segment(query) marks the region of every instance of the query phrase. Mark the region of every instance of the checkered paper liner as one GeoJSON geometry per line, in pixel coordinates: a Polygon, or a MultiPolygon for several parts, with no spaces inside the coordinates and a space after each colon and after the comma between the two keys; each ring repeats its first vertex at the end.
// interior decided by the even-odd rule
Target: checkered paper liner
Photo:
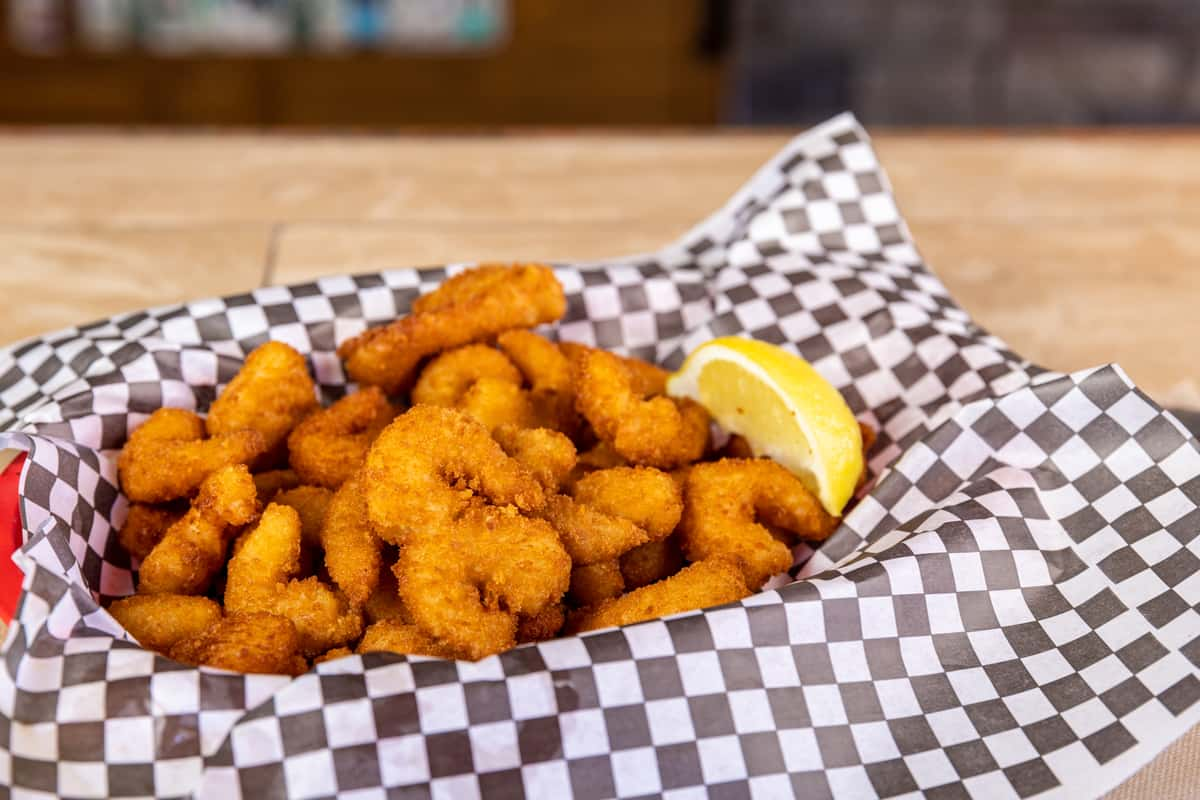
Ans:
{"type": "Polygon", "coordinates": [[[722,209],[678,242],[653,255],[558,267],[569,301],[566,319],[550,333],[678,366],[686,352],[716,335],[743,334],[795,349],[839,388],[857,415],[882,431],[870,462],[875,481],[835,535],[815,552],[797,548],[796,581],[720,608],[527,646],[473,664],[378,654],[324,663],[300,678],[248,676],[182,666],[131,643],[99,603],[133,591],[131,564],[110,534],[128,509],[116,486],[115,456],[128,431],[161,405],[205,409],[251,349],[269,339],[285,340],[307,355],[326,401],[346,391],[335,343],[398,314],[457,267],[335,278],[129,314],[25,342],[0,355],[0,444],[30,451],[20,490],[27,545],[15,556],[27,575],[20,607],[0,656],[0,780],[15,796],[388,797],[989,797],[1095,797],[1120,782],[1200,719],[1200,445],[1112,365],[1066,376],[1037,369],[975,325],[920,260],[863,130],[845,115],[795,139],[722,209]]]}

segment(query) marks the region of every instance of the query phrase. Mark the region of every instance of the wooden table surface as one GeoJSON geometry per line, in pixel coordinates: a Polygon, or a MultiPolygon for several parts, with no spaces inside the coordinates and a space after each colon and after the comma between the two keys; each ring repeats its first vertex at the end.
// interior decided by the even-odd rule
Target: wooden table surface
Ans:
{"type": "MultiPolygon", "coordinates": [[[[125,310],[332,274],[480,259],[595,259],[658,249],[715,209],[788,139],[784,134],[543,135],[484,137],[285,137],[37,132],[0,135],[0,287],[7,311],[0,319],[0,344],[125,310]]],[[[1116,361],[1151,395],[1165,404],[1200,410],[1200,203],[1200,141],[1197,133],[1070,133],[1039,135],[927,132],[877,134],[874,141],[922,253],[964,307],[1020,353],[1050,368],[1067,370],[1116,361]]],[[[1123,799],[1189,797],[1200,752],[1200,734],[1194,731],[1111,795],[1123,799]]]]}
{"type": "MultiPolygon", "coordinates": [[[[548,135],[483,137],[291,137],[22,133],[0,135],[0,290],[8,300],[0,325],[0,343],[125,310],[331,274],[486,258],[591,259],[652,250],[670,241],[717,207],[788,138],[783,134],[548,135]]],[[[1200,372],[1194,344],[1200,340],[1200,205],[1187,202],[1200,195],[1200,133],[1012,135],[971,133],[882,133],[875,142],[922,253],[967,310],[1019,352],[1051,368],[1074,369],[1115,360],[1160,402],[1200,409],[1200,372]]]]}

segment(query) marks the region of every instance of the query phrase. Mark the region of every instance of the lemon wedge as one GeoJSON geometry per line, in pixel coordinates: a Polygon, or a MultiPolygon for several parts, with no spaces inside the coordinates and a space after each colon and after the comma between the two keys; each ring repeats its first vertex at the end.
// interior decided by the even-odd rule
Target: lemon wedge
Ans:
{"type": "Polygon", "coordinates": [[[840,393],[805,360],[772,344],[739,337],[723,337],[705,343],[690,354],[678,372],[668,378],[667,393],[673,397],[688,397],[703,405],[724,430],[744,436],[756,456],[768,456],[798,476],[831,515],[840,515],[852,495],[864,466],[861,432],[857,422],[840,393]]]}

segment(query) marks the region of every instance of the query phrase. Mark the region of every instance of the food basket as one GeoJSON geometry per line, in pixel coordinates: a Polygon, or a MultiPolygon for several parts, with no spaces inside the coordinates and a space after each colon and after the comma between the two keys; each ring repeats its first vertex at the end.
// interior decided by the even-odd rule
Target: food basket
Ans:
{"type": "Polygon", "coordinates": [[[786,346],[811,361],[880,437],[870,456],[872,479],[837,532],[816,551],[798,550],[793,582],[723,607],[525,646],[476,663],[376,654],[325,662],[299,678],[233,674],[177,664],[130,642],[100,603],[133,590],[130,562],[111,534],[128,509],[116,485],[115,457],[129,430],[163,405],[204,410],[251,349],[274,338],[305,353],[326,402],[347,389],[335,345],[367,327],[393,318],[459,266],[334,278],[127,314],[23,342],[0,354],[0,446],[28,451],[19,476],[23,585],[0,665],[0,781],[29,796],[370,797],[895,797],[1096,797],[1116,785],[1200,719],[1200,448],[1179,423],[1136,388],[1116,365],[1063,375],[1033,366],[972,322],[920,259],[863,129],[844,115],[794,139],[716,214],[658,253],[555,267],[569,299],[565,320],[547,333],[678,367],[686,353],[711,337],[739,334],[786,346]]]}

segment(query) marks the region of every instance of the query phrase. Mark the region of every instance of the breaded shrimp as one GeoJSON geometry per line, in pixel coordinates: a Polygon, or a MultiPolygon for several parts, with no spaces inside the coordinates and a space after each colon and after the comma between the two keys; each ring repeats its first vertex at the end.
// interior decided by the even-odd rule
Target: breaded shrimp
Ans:
{"type": "Polygon", "coordinates": [[[456,657],[454,649],[446,644],[431,637],[415,625],[387,620],[373,623],[366,630],[356,652],[360,654],[375,652],[388,652],[403,655],[421,655],[452,659],[456,657]]]}
{"type": "Polygon", "coordinates": [[[741,569],[735,558],[715,557],[690,565],[669,578],[633,591],[584,611],[572,619],[570,627],[574,633],[631,623],[737,601],[751,594],[744,581],[741,569]]]}
{"type": "Polygon", "coordinates": [[[633,463],[669,469],[700,458],[707,447],[709,431],[708,413],[694,401],[660,396],[649,397],[636,390],[632,371],[618,356],[602,351],[588,351],[576,359],[576,408],[589,422],[600,439],[608,443],[621,455],[633,463]]]}
{"type": "Polygon", "coordinates": [[[398,584],[392,566],[398,559],[398,555],[393,553],[391,558],[384,558],[375,583],[375,588],[364,604],[363,610],[367,620],[371,623],[386,620],[406,624],[412,624],[412,617],[400,596],[398,584]]]}
{"type": "Polygon", "coordinates": [[[557,493],[576,463],[576,453],[574,445],[568,437],[558,431],[545,428],[524,428],[513,425],[501,425],[491,433],[507,454],[526,467],[548,493],[557,493]]]}
{"type": "Polygon", "coordinates": [[[210,598],[170,594],[134,595],[113,602],[108,609],[109,613],[145,648],[165,653],[179,641],[199,636],[222,617],[222,611],[219,605],[210,598]]]}
{"type": "Polygon", "coordinates": [[[224,562],[227,545],[239,526],[249,523],[258,514],[257,494],[248,470],[243,464],[220,468],[205,479],[189,511],[166,531],[162,539],[145,558],[140,566],[138,592],[142,594],[172,593],[177,594],[199,594],[205,591],[224,562]]]}
{"type": "Polygon", "coordinates": [[[572,570],[568,596],[572,603],[577,606],[592,606],[604,601],[621,595],[626,588],[618,560],[611,560],[588,565],[577,566],[572,570]]]}
{"type": "Polygon", "coordinates": [[[679,488],[668,473],[648,467],[616,467],[595,471],[583,477],[573,485],[572,495],[576,500],[602,512],[627,519],[646,531],[652,539],[662,539],[669,535],[678,524],[683,508],[682,496],[679,488]]]}
{"type": "Polygon", "coordinates": [[[355,652],[348,647],[343,646],[334,648],[319,656],[315,657],[312,661],[314,666],[323,663],[336,660],[345,657],[353,655],[355,652]]]}
{"type": "Polygon", "coordinates": [[[249,430],[233,431],[204,440],[204,421],[194,413],[183,409],[161,408],[156,411],[140,426],[132,432],[118,459],[118,472],[122,490],[132,502],[157,503],[193,495],[207,476],[224,466],[251,462],[266,452],[267,447],[260,433],[249,430]]]}
{"type": "Polygon", "coordinates": [[[249,354],[241,368],[212,404],[206,419],[207,431],[214,436],[245,430],[259,431],[270,455],[274,455],[282,447],[292,429],[305,417],[317,408],[316,390],[303,355],[283,342],[272,341],[262,345],[249,354]]]}
{"type": "Polygon", "coordinates": [[[369,445],[395,415],[395,411],[378,387],[367,387],[359,391],[345,396],[331,406],[310,415],[298,424],[288,437],[289,463],[304,482],[334,489],[341,485],[362,463],[369,445]]]}
{"type": "Polygon", "coordinates": [[[316,577],[294,580],[300,566],[301,524],[296,510],[273,502],[264,512],[257,526],[245,536],[237,553],[230,559],[224,597],[226,610],[233,613],[269,611],[289,619],[295,625],[300,653],[311,656],[345,644],[358,637],[362,630],[362,614],[350,605],[346,598],[322,583],[316,577]]]}
{"type": "Polygon", "coordinates": [[[741,559],[747,584],[756,590],[770,577],[791,567],[792,557],[788,546],[776,540],[758,520],[788,532],[798,539],[821,542],[833,532],[840,520],[830,516],[796,476],[780,465],[767,459],[727,460],[696,465],[687,477],[683,517],[680,524],[680,543],[687,559],[696,561],[723,554],[741,559]]]}
{"type": "Polygon", "coordinates": [[[321,531],[334,495],[329,489],[317,486],[299,486],[294,488],[281,491],[276,494],[271,502],[291,507],[298,513],[301,523],[303,545],[310,547],[320,547],[322,542],[321,531]]]}
{"type": "Polygon", "coordinates": [[[571,363],[573,374],[579,360],[586,355],[598,352],[607,352],[620,360],[628,370],[634,392],[642,396],[655,396],[665,394],[667,380],[670,374],[661,368],[640,359],[621,356],[602,349],[572,342],[560,342],[558,346],[571,363]]]}
{"type": "Polygon", "coordinates": [[[509,266],[490,265],[463,272],[448,280],[437,290],[416,300],[411,315],[383,326],[371,329],[341,344],[338,351],[351,377],[360,384],[380,386],[389,395],[409,388],[421,359],[436,352],[487,339],[508,330],[532,327],[557,320],[565,313],[566,302],[562,287],[549,267],[535,263],[509,266]]]}
{"type": "Polygon", "coordinates": [[[647,532],[626,519],[604,513],[564,495],[555,495],[548,500],[541,514],[547,520],[558,534],[576,566],[612,560],[649,540],[647,532]]]}
{"type": "Polygon", "coordinates": [[[471,344],[445,351],[431,360],[423,369],[412,391],[412,404],[434,405],[444,407],[457,407],[465,393],[477,382],[486,378],[520,387],[522,383],[522,376],[516,365],[503,353],[485,344],[471,344]]]}
{"type": "Polygon", "coordinates": [[[252,476],[257,490],[260,503],[265,504],[271,501],[278,492],[298,487],[304,483],[293,469],[275,469],[257,473],[252,476]]]}
{"type": "Polygon", "coordinates": [[[367,515],[367,507],[363,481],[360,474],[356,474],[343,483],[334,495],[318,537],[325,551],[325,565],[331,579],[355,605],[364,605],[375,591],[381,572],[381,543],[372,530],[367,515]]]}
{"type": "Polygon", "coordinates": [[[442,529],[466,509],[484,499],[498,505],[513,505],[525,512],[539,511],[545,501],[544,491],[534,476],[516,460],[508,456],[483,426],[464,412],[432,406],[415,406],[389,425],[370,448],[364,470],[368,515],[377,534],[386,541],[401,545],[409,534],[442,529]]]}
{"type": "Polygon", "coordinates": [[[489,432],[502,425],[513,425],[519,427],[530,427],[536,424],[534,409],[529,393],[520,386],[489,378],[483,378],[473,384],[463,395],[457,407],[480,422],[489,432]]]}
{"type": "Polygon", "coordinates": [[[629,462],[621,456],[607,443],[599,441],[588,449],[578,454],[575,467],[563,483],[568,487],[572,487],[580,479],[591,472],[598,470],[621,466],[628,466],[629,462]]]}
{"type": "Polygon", "coordinates": [[[144,559],[165,534],[166,530],[183,516],[184,512],[171,507],[157,506],[139,503],[131,503],[125,522],[117,533],[118,542],[127,553],[139,560],[144,559]]]}
{"type": "Polygon", "coordinates": [[[529,330],[514,330],[501,334],[497,339],[497,344],[517,366],[529,385],[529,394],[535,417],[537,427],[547,427],[573,436],[579,428],[580,420],[574,408],[574,388],[570,361],[555,344],[529,330]]]}
{"type": "Polygon", "coordinates": [[[193,665],[203,665],[246,673],[300,675],[308,669],[307,661],[298,653],[298,638],[293,624],[286,618],[270,613],[232,613],[219,620],[197,637],[181,640],[170,648],[169,655],[174,660],[193,665]]]}
{"type": "Polygon", "coordinates": [[[557,636],[565,622],[565,613],[562,603],[551,603],[536,614],[520,616],[518,620],[516,639],[518,644],[548,640],[557,636]]]}
{"type": "Polygon", "coordinates": [[[519,615],[534,616],[550,604],[558,602],[569,586],[571,562],[553,529],[544,521],[521,516],[514,508],[475,507],[455,521],[414,536],[402,547],[396,569],[402,599],[420,630],[450,646],[458,657],[475,660],[513,647],[519,615]]]}
{"type": "Polygon", "coordinates": [[[646,543],[622,555],[620,559],[620,568],[627,589],[636,589],[666,578],[678,572],[683,562],[682,554],[675,535],[662,539],[646,543]]]}

